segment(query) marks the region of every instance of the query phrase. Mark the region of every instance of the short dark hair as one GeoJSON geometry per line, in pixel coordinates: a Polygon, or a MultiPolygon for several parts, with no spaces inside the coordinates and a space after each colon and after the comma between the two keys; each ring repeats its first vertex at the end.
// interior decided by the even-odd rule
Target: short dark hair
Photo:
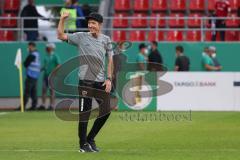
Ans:
{"type": "Polygon", "coordinates": [[[157,47],[158,46],[158,42],[156,41],[152,41],[152,45],[153,44],[157,47]]]}
{"type": "Polygon", "coordinates": [[[182,53],[184,52],[184,48],[183,47],[179,45],[179,46],[176,47],[176,51],[178,51],[182,53]]]}
{"type": "Polygon", "coordinates": [[[28,46],[31,46],[36,47],[36,44],[34,42],[30,42],[29,41],[28,46]]]}
{"type": "Polygon", "coordinates": [[[143,44],[142,42],[139,46],[139,50],[140,50],[147,47],[146,46],[144,43],[143,44]]]}

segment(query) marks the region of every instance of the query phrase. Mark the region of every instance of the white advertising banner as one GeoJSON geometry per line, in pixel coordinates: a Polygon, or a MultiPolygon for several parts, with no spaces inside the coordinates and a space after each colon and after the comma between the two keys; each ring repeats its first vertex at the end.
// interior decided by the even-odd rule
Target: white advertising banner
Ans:
{"type": "MultiPolygon", "coordinates": [[[[232,72],[168,72],[160,78],[161,81],[165,81],[171,84],[173,87],[172,91],[164,95],[158,96],[157,101],[157,110],[178,111],[192,110],[193,111],[240,111],[240,88],[239,84],[240,78],[240,73],[232,72]]],[[[161,90],[161,87],[159,82],[159,86],[161,90]]]]}

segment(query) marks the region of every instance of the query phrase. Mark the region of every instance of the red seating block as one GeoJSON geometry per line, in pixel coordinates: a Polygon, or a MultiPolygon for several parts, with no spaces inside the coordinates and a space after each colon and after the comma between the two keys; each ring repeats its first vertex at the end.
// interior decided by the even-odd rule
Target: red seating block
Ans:
{"type": "Polygon", "coordinates": [[[0,41],[15,41],[14,32],[15,31],[4,30],[0,30],[0,41]]]}
{"type": "Polygon", "coordinates": [[[145,41],[146,37],[146,31],[138,30],[133,30],[135,31],[130,31],[130,38],[129,36],[130,41],[145,41]]]}
{"type": "Polygon", "coordinates": [[[225,41],[240,41],[240,31],[226,31],[225,35],[226,33],[225,37],[225,41]]]}
{"type": "Polygon", "coordinates": [[[152,7],[151,7],[153,11],[166,11],[168,7],[167,4],[167,0],[153,0],[152,3],[152,7]]]}
{"type": "Polygon", "coordinates": [[[166,19],[158,19],[158,23],[157,21],[157,17],[160,18],[165,18],[166,16],[166,14],[160,13],[156,13],[158,14],[153,13],[151,16],[150,23],[150,27],[154,27],[155,29],[156,26],[161,27],[165,27],[166,25],[166,19]]]}
{"type": "Polygon", "coordinates": [[[127,39],[126,36],[126,31],[114,30],[113,33],[113,41],[117,42],[121,41],[125,41],[127,39]]]}
{"type": "Polygon", "coordinates": [[[123,28],[128,27],[128,19],[125,17],[129,16],[125,13],[116,13],[115,15],[114,13],[113,26],[114,27],[118,27],[123,28]]]}
{"type": "Polygon", "coordinates": [[[189,41],[201,41],[201,32],[196,30],[191,30],[193,31],[187,31],[186,36],[186,40],[189,41]]]}
{"type": "Polygon", "coordinates": [[[229,0],[231,8],[231,10],[237,10],[240,3],[240,1],[238,0],[229,0]]]}
{"type": "Polygon", "coordinates": [[[215,10],[215,5],[217,0],[208,0],[207,2],[208,10],[215,10]]]}
{"type": "Polygon", "coordinates": [[[148,11],[149,9],[149,0],[134,0],[134,6],[133,7],[134,11],[148,11]]]}
{"type": "Polygon", "coordinates": [[[131,9],[131,5],[130,2],[132,1],[128,0],[115,0],[114,3],[115,1],[114,6],[114,10],[117,11],[127,11],[131,9]]]}
{"type": "Polygon", "coordinates": [[[148,41],[163,41],[164,39],[164,32],[163,31],[159,31],[151,30],[150,32],[149,30],[148,37],[148,41]]]}
{"type": "Polygon", "coordinates": [[[3,15],[2,13],[2,17],[5,19],[2,19],[2,20],[1,24],[2,22],[2,27],[12,28],[17,26],[17,20],[16,16],[18,15],[11,13],[4,13],[3,15]]]}
{"type": "Polygon", "coordinates": [[[239,20],[236,18],[238,17],[237,14],[231,14],[231,19],[226,20],[226,26],[229,27],[236,27],[236,29],[239,25],[239,20]]]}
{"type": "Polygon", "coordinates": [[[197,11],[203,11],[205,8],[205,0],[190,0],[189,9],[193,11],[199,10],[197,11]]]}
{"type": "Polygon", "coordinates": [[[188,27],[200,27],[201,25],[201,19],[202,15],[197,13],[193,13],[189,15],[188,23],[188,27]]]}
{"type": "MultiPolygon", "coordinates": [[[[209,30],[205,32],[205,36],[204,41],[212,41],[212,31],[209,30]]],[[[220,41],[220,36],[218,32],[216,39],[216,41],[220,41]]]]}
{"type": "Polygon", "coordinates": [[[170,3],[170,9],[173,11],[182,11],[186,10],[186,0],[171,0],[170,3]]]}
{"type": "Polygon", "coordinates": [[[183,36],[182,31],[174,30],[175,31],[172,30],[170,31],[168,31],[167,34],[167,41],[183,41],[183,36]]]}
{"type": "Polygon", "coordinates": [[[18,11],[20,7],[20,0],[5,0],[4,2],[4,6],[3,7],[4,11],[18,11]]]}
{"type": "Polygon", "coordinates": [[[134,28],[146,28],[147,26],[147,15],[142,13],[137,13],[133,14],[133,17],[138,17],[133,19],[132,18],[131,26],[134,28]]]}
{"type": "Polygon", "coordinates": [[[176,27],[184,27],[184,20],[185,22],[184,18],[183,20],[184,14],[180,13],[172,13],[170,16],[171,19],[169,21],[169,26],[173,28],[176,27]]]}

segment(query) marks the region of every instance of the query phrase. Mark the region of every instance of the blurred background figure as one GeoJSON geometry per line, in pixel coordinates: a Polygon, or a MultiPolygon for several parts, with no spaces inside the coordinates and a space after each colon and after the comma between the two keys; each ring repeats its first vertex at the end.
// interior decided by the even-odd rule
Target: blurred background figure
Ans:
{"type": "Polygon", "coordinates": [[[156,41],[152,41],[151,43],[151,47],[150,54],[148,56],[148,70],[151,71],[161,71],[163,70],[162,66],[163,64],[163,60],[161,54],[158,49],[158,43],[156,41]]]}
{"type": "Polygon", "coordinates": [[[118,76],[119,72],[121,72],[123,66],[122,65],[127,62],[127,58],[124,54],[125,49],[124,46],[124,42],[119,42],[117,43],[117,47],[114,51],[113,60],[113,70],[112,89],[113,87],[112,91],[112,95],[113,93],[114,95],[112,98],[112,102],[113,100],[114,108],[112,109],[117,110],[117,106],[118,100],[116,94],[118,93],[116,93],[118,81],[116,80],[118,80],[118,76]]]}
{"type": "MultiPolygon", "coordinates": [[[[228,0],[218,0],[217,2],[216,0],[215,9],[216,17],[220,19],[217,19],[216,24],[216,28],[219,29],[225,29],[226,27],[226,21],[225,19],[221,19],[221,18],[222,17],[228,17],[228,16],[230,13],[231,12],[230,3],[228,0]]],[[[220,33],[220,35],[221,41],[225,41],[225,30],[219,30],[221,31],[216,31],[220,33]]]]}
{"type": "MultiPolygon", "coordinates": [[[[24,88],[24,105],[25,109],[28,102],[29,97],[31,97],[32,103],[31,107],[27,110],[35,110],[37,105],[37,82],[40,75],[41,64],[40,57],[39,53],[36,48],[36,44],[33,42],[29,42],[28,45],[28,51],[29,53],[27,57],[24,62],[24,66],[26,69],[25,90],[24,88]]],[[[20,107],[16,109],[20,111],[20,107]]]]}
{"type": "Polygon", "coordinates": [[[24,30],[24,32],[26,35],[26,40],[29,41],[37,41],[38,39],[39,34],[38,31],[38,19],[36,18],[41,18],[45,20],[47,20],[48,19],[44,17],[40,14],[38,12],[35,5],[34,4],[34,0],[28,0],[28,4],[25,6],[21,12],[21,17],[26,18],[23,22],[23,27],[26,29],[30,29],[30,30],[24,30]],[[36,30],[31,30],[32,29],[31,28],[35,29],[36,30]]]}
{"type": "Polygon", "coordinates": [[[175,50],[176,50],[176,54],[175,67],[175,71],[189,71],[190,67],[190,62],[189,58],[185,55],[184,54],[184,48],[181,46],[177,46],[175,50]]]}
{"type": "Polygon", "coordinates": [[[65,25],[64,27],[66,31],[67,32],[71,33],[76,32],[77,28],[77,9],[73,7],[73,5],[72,0],[65,0],[65,6],[61,9],[60,14],[62,14],[64,12],[68,12],[69,14],[69,16],[66,22],[65,21],[65,25]]]}
{"type": "MultiPolygon", "coordinates": [[[[80,19],[83,18],[85,16],[81,7],[78,3],[78,0],[65,0],[65,6],[61,9],[60,13],[65,12],[69,12],[70,14],[68,20],[65,24],[65,28],[68,32],[73,33],[71,32],[75,32],[82,29],[81,28],[85,27],[84,26],[85,19],[80,19]]],[[[86,26],[85,26],[86,28],[88,27],[86,26]]]]}
{"type": "Polygon", "coordinates": [[[77,12],[77,18],[76,25],[78,29],[83,28],[83,24],[85,20],[86,19],[81,19],[79,18],[84,18],[84,16],[85,16],[81,7],[78,3],[78,0],[72,0],[72,8],[75,8],[77,12]]]}
{"type": "Polygon", "coordinates": [[[205,48],[205,49],[202,55],[202,70],[205,71],[218,71],[222,68],[220,66],[216,67],[213,61],[212,57],[213,51],[209,51],[211,50],[209,48],[205,48]]]}
{"type": "Polygon", "coordinates": [[[209,26],[211,29],[211,39],[212,41],[216,41],[216,34],[217,36],[216,27],[216,20],[217,22],[216,18],[216,14],[213,10],[213,12],[210,12],[209,18],[210,17],[208,24],[209,22],[209,26]]]}
{"type": "Polygon", "coordinates": [[[46,46],[46,55],[44,58],[44,63],[42,69],[44,71],[43,78],[42,95],[42,105],[37,109],[42,110],[46,109],[46,100],[48,89],[50,92],[50,103],[47,109],[50,110],[52,110],[55,102],[55,95],[54,90],[52,90],[49,86],[48,80],[50,75],[53,71],[54,70],[60,66],[60,60],[58,56],[54,51],[55,51],[56,47],[54,43],[48,43],[46,46]]]}
{"type": "Polygon", "coordinates": [[[210,46],[209,49],[209,51],[211,55],[212,61],[213,59],[214,66],[219,68],[218,72],[219,71],[223,70],[222,69],[222,67],[217,58],[216,49],[216,47],[212,46],[210,46]]]}
{"type": "Polygon", "coordinates": [[[137,70],[138,70],[136,74],[136,76],[133,81],[134,83],[134,87],[136,88],[135,91],[136,89],[135,96],[135,104],[141,103],[141,98],[140,91],[141,91],[144,79],[144,71],[146,71],[147,67],[147,46],[143,43],[142,42],[139,46],[139,52],[136,58],[137,66],[137,70]]]}

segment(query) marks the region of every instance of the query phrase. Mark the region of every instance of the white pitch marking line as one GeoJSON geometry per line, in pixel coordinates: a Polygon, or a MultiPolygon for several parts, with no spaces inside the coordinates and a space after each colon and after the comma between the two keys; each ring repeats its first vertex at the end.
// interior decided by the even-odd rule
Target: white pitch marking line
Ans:
{"type": "Polygon", "coordinates": [[[10,113],[4,112],[0,112],[0,116],[5,115],[10,113]]]}
{"type": "MultiPolygon", "coordinates": [[[[161,149],[157,150],[150,150],[148,151],[166,152],[164,151],[180,152],[184,151],[187,152],[191,151],[208,152],[214,152],[218,151],[225,152],[233,152],[240,151],[240,149],[161,149]]],[[[8,149],[2,149],[4,150],[0,150],[0,152],[78,152],[78,150],[74,150],[68,149],[70,150],[60,149],[30,149],[32,150],[24,149],[12,149],[14,150],[8,149]]],[[[102,151],[113,152],[139,152],[144,150],[138,149],[130,149],[132,150],[126,149],[107,149],[102,151]]],[[[147,151],[149,150],[145,150],[143,151],[147,151]]]]}

